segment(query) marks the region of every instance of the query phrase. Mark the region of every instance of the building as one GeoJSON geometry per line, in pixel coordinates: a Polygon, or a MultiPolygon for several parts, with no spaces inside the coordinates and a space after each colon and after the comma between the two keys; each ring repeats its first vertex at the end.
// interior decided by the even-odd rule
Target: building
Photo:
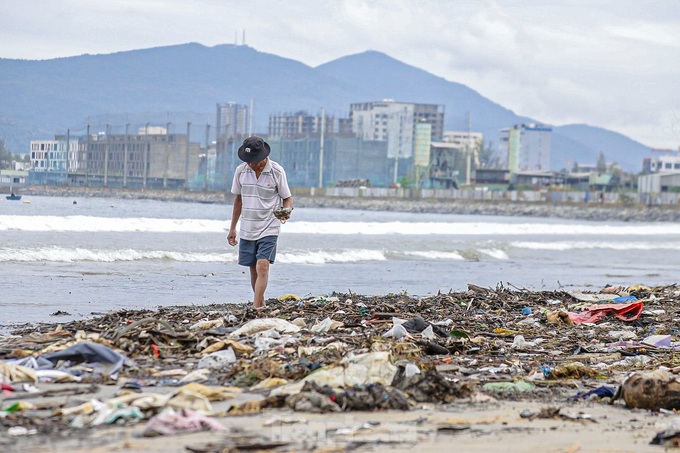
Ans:
{"type": "Polygon", "coordinates": [[[30,143],[30,157],[32,170],[38,172],[45,172],[49,171],[62,172],[71,172],[76,171],[78,164],[78,157],[80,144],[77,138],[71,140],[70,136],[56,136],[54,140],[32,140],[30,143]]]}
{"type": "Polygon", "coordinates": [[[416,125],[414,141],[414,148],[413,163],[416,188],[420,188],[428,180],[431,163],[431,146],[432,144],[431,135],[432,124],[422,121],[416,125]]]}
{"type": "Polygon", "coordinates": [[[108,179],[115,176],[124,187],[128,187],[133,180],[137,186],[141,182],[141,187],[147,187],[149,179],[162,180],[162,188],[167,188],[170,184],[176,187],[184,186],[198,169],[201,150],[200,143],[190,143],[188,134],[171,133],[167,128],[141,128],[138,134],[100,134],[91,136],[86,141],[86,156],[79,167],[79,174],[84,171],[86,175],[97,175],[104,178],[104,186],[108,186],[108,179]]]}
{"type": "MultiPolygon", "coordinates": [[[[214,163],[212,176],[206,180],[211,189],[229,190],[231,182],[231,175],[238,162],[235,151],[245,137],[251,134],[252,124],[252,110],[247,106],[232,102],[217,104],[215,132],[215,144],[214,155],[210,157],[209,162],[214,163]]],[[[206,125],[206,143],[210,134],[210,127],[206,125]]],[[[207,160],[206,165],[210,165],[207,160]]]]}
{"type": "Polygon", "coordinates": [[[425,122],[431,124],[431,141],[441,141],[443,130],[444,106],[434,104],[420,104],[397,102],[393,100],[385,100],[377,102],[354,103],[350,105],[350,119],[352,123],[352,130],[354,134],[366,141],[388,141],[388,158],[411,157],[413,153],[415,129],[418,123],[425,122]]]}
{"type": "Polygon", "coordinates": [[[397,102],[390,99],[377,102],[370,102],[354,103],[350,105],[350,117],[353,133],[363,141],[374,141],[387,142],[387,158],[392,160],[393,172],[393,180],[392,184],[396,184],[404,162],[413,158],[416,145],[416,130],[419,124],[426,123],[430,125],[430,141],[441,141],[443,129],[444,106],[435,104],[420,104],[397,102]]]}
{"type": "MultiPolygon", "coordinates": [[[[336,135],[324,138],[323,166],[320,157],[320,136],[305,137],[296,139],[266,138],[271,147],[270,158],[284,164],[290,187],[318,187],[320,182],[323,187],[334,186],[341,181],[354,180],[363,180],[373,187],[388,187],[394,178],[392,162],[386,158],[386,141],[365,141],[355,137],[341,137],[336,135]],[[324,168],[320,179],[320,167],[324,168]]],[[[408,159],[404,161],[409,165],[400,166],[398,177],[405,177],[412,160],[408,159]]]]}
{"type": "Polygon", "coordinates": [[[429,177],[432,188],[458,188],[461,175],[467,175],[465,152],[465,148],[459,144],[448,142],[431,142],[431,159],[429,171],[429,177]]]}
{"type": "Polygon", "coordinates": [[[446,131],[443,133],[442,142],[453,143],[463,146],[467,146],[471,149],[475,149],[482,146],[483,140],[483,134],[480,132],[447,131],[446,131]]]}
{"type": "Polygon", "coordinates": [[[10,170],[0,170],[0,187],[9,187],[7,188],[20,187],[26,185],[28,178],[28,171],[10,170]]]}
{"type": "Polygon", "coordinates": [[[29,182],[33,184],[61,184],[104,187],[133,187],[174,188],[189,187],[191,178],[198,178],[201,148],[199,143],[190,143],[188,134],[174,134],[162,127],[148,127],[141,128],[137,134],[108,134],[104,132],[77,137],[58,136],[53,140],[40,140],[31,142],[31,160],[33,164],[33,170],[29,176],[29,182]],[[70,152],[66,154],[67,144],[70,152]]]}
{"type": "Polygon", "coordinates": [[[667,172],[663,172],[645,175],[641,175],[638,179],[638,193],[643,194],[656,194],[676,191],[680,191],[680,171],[669,171],[667,172]]]}
{"type": "Polygon", "coordinates": [[[509,185],[510,179],[509,170],[505,169],[499,169],[477,168],[474,173],[474,183],[478,185],[484,185],[507,186],[509,185]]]}
{"type": "MultiPolygon", "coordinates": [[[[269,137],[276,137],[286,139],[294,139],[304,137],[309,137],[321,134],[321,124],[322,120],[321,115],[311,115],[304,111],[300,111],[292,113],[274,114],[269,116],[268,133],[269,137]]],[[[332,135],[337,132],[336,122],[334,117],[324,115],[324,134],[332,135]]]]}
{"type": "Polygon", "coordinates": [[[517,188],[524,186],[527,187],[545,187],[554,186],[557,178],[555,173],[549,171],[533,170],[528,170],[511,173],[510,178],[510,183],[514,185],[517,188]]]}
{"type": "Polygon", "coordinates": [[[643,173],[647,174],[674,172],[680,171],[680,155],[672,153],[657,156],[644,158],[643,161],[643,173]]]}
{"type": "Polygon", "coordinates": [[[250,133],[249,107],[245,105],[240,105],[233,102],[216,104],[216,111],[215,134],[217,141],[224,141],[232,137],[244,137],[250,133]]]}
{"type": "Polygon", "coordinates": [[[552,128],[546,126],[534,124],[520,124],[500,131],[499,148],[499,152],[501,156],[506,156],[507,168],[513,173],[520,171],[548,171],[550,168],[550,152],[552,128]]]}
{"type": "Polygon", "coordinates": [[[473,178],[474,169],[481,167],[479,157],[480,151],[483,145],[483,134],[479,132],[445,131],[443,135],[443,142],[456,145],[465,160],[465,164],[464,173],[460,173],[464,176],[462,183],[469,184],[473,178]]]}

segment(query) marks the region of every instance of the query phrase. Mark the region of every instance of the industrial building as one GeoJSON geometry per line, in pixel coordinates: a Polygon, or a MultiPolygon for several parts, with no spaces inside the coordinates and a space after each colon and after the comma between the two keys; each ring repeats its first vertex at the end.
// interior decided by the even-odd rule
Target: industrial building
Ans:
{"type": "Polygon", "coordinates": [[[137,187],[172,188],[187,187],[191,178],[198,177],[200,144],[189,142],[189,135],[170,133],[167,128],[157,127],[144,127],[135,134],[109,134],[105,132],[77,137],[65,136],[58,136],[53,140],[31,141],[31,159],[34,171],[29,175],[29,183],[38,184],[60,184],[106,187],[137,187]]]}

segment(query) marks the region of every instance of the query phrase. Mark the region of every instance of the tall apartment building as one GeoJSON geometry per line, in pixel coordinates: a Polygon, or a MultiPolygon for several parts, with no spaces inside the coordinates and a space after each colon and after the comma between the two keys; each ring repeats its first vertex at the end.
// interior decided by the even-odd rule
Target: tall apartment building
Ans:
{"type": "Polygon", "coordinates": [[[507,160],[507,167],[511,173],[529,170],[535,170],[548,171],[550,168],[550,156],[552,128],[547,126],[534,124],[520,124],[500,131],[499,146],[499,151],[502,156],[506,156],[507,160]]]}
{"type": "Polygon", "coordinates": [[[249,109],[247,105],[240,105],[233,102],[221,103],[217,103],[216,108],[215,137],[218,142],[222,141],[227,142],[230,138],[237,137],[244,137],[250,132],[249,109]]]}
{"type": "Polygon", "coordinates": [[[412,157],[414,149],[414,139],[417,123],[424,122],[431,124],[431,141],[441,141],[443,132],[444,105],[405,103],[388,99],[384,101],[355,103],[350,105],[350,117],[353,133],[364,140],[388,141],[388,158],[395,158],[412,157]]]}
{"type": "MultiPolygon", "coordinates": [[[[304,111],[299,112],[278,114],[273,114],[269,116],[268,131],[268,136],[273,137],[287,139],[293,139],[312,136],[319,135],[321,131],[321,115],[311,115],[304,111]]],[[[330,135],[336,133],[336,122],[333,116],[324,115],[325,128],[324,133],[330,135]]]]}

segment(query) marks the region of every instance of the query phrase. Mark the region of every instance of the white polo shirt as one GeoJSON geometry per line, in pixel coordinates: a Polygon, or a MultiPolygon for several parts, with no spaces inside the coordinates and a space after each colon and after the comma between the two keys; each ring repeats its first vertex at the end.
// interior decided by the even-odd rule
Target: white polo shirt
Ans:
{"type": "Polygon", "coordinates": [[[255,172],[244,162],[236,168],[231,191],[235,195],[241,195],[242,203],[242,211],[240,221],[240,239],[256,240],[266,236],[279,236],[281,222],[273,215],[273,211],[282,205],[282,199],[291,197],[290,189],[288,185],[285,171],[281,165],[269,159],[258,180],[255,172]]]}

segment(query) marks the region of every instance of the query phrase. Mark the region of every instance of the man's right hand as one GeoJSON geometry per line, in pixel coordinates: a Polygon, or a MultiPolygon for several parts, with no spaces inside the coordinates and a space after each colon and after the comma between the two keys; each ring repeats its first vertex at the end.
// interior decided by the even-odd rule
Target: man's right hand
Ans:
{"type": "Polygon", "coordinates": [[[228,232],[227,240],[230,245],[233,246],[237,245],[236,235],[236,231],[234,229],[230,229],[229,234],[228,232]]]}

